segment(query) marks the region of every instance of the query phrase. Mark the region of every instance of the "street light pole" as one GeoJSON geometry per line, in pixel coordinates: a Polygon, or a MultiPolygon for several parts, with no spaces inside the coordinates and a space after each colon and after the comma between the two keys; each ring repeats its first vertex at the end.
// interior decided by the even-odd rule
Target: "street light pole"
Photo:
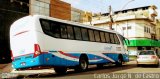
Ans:
{"type": "Polygon", "coordinates": [[[109,19],[110,17],[109,28],[111,30],[113,30],[112,26],[113,22],[112,13],[112,8],[110,4],[109,9],[109,19]]]}
{"type": "MultiPolygon", "coordinates": [[[[109,28],[111,30],[113,30],[112,26],[114,21],[113,20],[112,14],[113,15],[111,4],[109,7],[109,19],[110,17],[109,28]]],[[[122,10],[131,2],[135,0],[131,0],[129,1],[123,6],[121,10],[122,10]]],[[[117,16],[115,20],[116,20],[118,16],[117,16]]]]}
{"type": "Polygon", "coordinates": [[[123,6],[121,10],[122,10],[131,2],[136,0],[131,0],[129,1],[123,6]]]}
{"type": "MultiPolygon", "coordinates": [[[[125,4],[120,10],[121,11],[130,3],[133,1],[134,1],[136,0],[131,0],[126,3],[125,4]]],[[[122,29],[120,28],[122,31],[123,36],[124,35],[124,31],[122,27],[122,29]]],[[[116,21],[119,15],[117,15],[114,20],[116,21]]]]}

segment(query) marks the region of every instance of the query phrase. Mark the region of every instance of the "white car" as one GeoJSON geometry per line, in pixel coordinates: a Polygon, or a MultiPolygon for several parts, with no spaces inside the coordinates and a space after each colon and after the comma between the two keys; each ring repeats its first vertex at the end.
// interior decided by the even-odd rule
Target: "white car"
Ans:
{"type": "Polygon", "coordinates": [[[153,50],[143,50],[141,51],[140,51],[137,57],[137,66],[144,65],[155,65],[157,68],[159,65],[159,58],[155,51],[153,50]]]}

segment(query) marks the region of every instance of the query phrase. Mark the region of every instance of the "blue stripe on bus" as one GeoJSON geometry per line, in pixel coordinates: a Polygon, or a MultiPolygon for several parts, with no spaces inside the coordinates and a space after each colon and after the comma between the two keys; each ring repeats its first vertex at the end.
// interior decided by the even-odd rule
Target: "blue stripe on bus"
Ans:
{"type": "Polygon", "coordinates": [[[44,54],[44,59],[49,58],[49,60],[48,61],[44,60],[45,61],[44,64],[47,65],[60,66],[74,66],[79,64],[79,62],[69,60],[62,58],[56,56],[50,53],[49,53],[45,55],[44,54]]]}
{"type": "MultiPolygon", "coordinates": [[[[12,62],[14,68],[16,69],[20,68],[24,68],[36,66],[75,66],[79,64],[79,61],[74,61],[67,59],[61,58],[57,56],[56,56],[52,53],[44,53],[46,54],[42,54],[34,58],[33,59],[33,54],[27,55],[28,57],[26,60],[26,56],[21,56],[16,60],[12,62]],[[25,65],[22,65],[22,63],[25,63],[25,65]]],[[[108,63],[112,61],[107,60],[104,58],[103,57],[92,54],[87,54],[89,61],[96,60],[100,60],[98,61],[89,62],[89,64],[95,64],[104,63],[108,63]]],[[[118,54],[112,53],[102,53],[106,56],[114,60],[115,61],[119,60],[118,59],[118,54]]],[[[81,54],[82,53],[66,53],[70,55],[69,57],[75,57],[79,58],[81,54]]],[[[128,55],[124,54],[123,55],[123,59],[124,61],[128,61],[129,60],[128,55]]],[[[52,52],[54,51],[49,51],[52,52]]]]}

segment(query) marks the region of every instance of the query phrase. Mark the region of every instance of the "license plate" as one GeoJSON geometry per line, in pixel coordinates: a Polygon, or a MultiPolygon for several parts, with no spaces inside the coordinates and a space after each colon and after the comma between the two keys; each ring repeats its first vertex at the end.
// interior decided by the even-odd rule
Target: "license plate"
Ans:
{"type": "Polygon", "coordinates": [[[144,59],[148,59],[148,57],[141,57],[144,59]]]}

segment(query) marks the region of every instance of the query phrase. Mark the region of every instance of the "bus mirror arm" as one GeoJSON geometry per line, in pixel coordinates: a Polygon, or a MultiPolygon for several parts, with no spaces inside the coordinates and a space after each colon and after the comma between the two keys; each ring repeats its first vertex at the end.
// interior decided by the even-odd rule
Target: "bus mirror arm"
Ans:
{"type": "Polygon", "coordinates": [[[129,45],[130,43],[129,39],[125,38],[125,43],[129,45]]]}

